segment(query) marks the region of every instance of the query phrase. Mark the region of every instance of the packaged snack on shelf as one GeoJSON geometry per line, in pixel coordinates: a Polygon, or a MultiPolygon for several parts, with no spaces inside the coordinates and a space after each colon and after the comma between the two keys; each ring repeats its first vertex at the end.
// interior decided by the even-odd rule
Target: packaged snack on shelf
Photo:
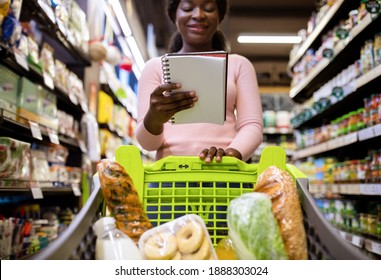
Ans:
{"type": "Polygon", "coordinates": [[[36,150],[32,149],[31,152],[32,169],[31,178],[34,181],[50,181],[50,172],[46,154],[43,150],[36,150]]]}
{"type": "Polygon", "coordinates": [[[67,148],[61,145],[50,144],[48,148],[47,149],[47,158],[49,163],[52,164],[52,163],[65,165],[69,153],[67,148]]]}
{"type": "Polygon", "coordinates": [[[29,167],[30,159],[30,143],[23,142],[21,141],[6,137],[0,137],[0,178],[13,179],[29,179],[30,173],[30,165],[29,167]]]}
{"type": "Polygon", "coordinates": [[[69,71],[66,66],[63,62],[57,59],[55,59],[55,67],[56,75],[54,81],[56,86],[57,86],[61,89],[66,93],[68,92],[68,88],[67,87],[68,85],[69,71]]]}
{"type": "Polygon", "coordinates": [[[42,63],[42,67],[44,75],[45,83],[47,82],[46,80],[48,76],[50,78],[49,82],[53,83],[56,74],[54,60],[54,50],[49,44],[45,43],[44,42],[41,52],[40,58],[42,63]]]}
{"type": "Polygon", "coordinates": [[[145,259],[154,260],[216,260],[217,256],[213,248],[213,245],[204,221],[197,215],[193,214],[186,215],[146,231],[141,237],[139,241],[139,247],[145,259]]]}

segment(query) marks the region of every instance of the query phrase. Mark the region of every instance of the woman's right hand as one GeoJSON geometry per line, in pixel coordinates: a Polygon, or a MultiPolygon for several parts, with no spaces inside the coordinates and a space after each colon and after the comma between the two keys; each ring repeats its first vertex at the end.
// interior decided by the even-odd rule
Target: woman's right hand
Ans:
{"type": "Polygon", "coordinates": [[[153,134],[158,135],[163,131],[163,124],[169,121],[175,113],[187,109],[192,108],[194,104],[198,99],[195,92],[191,91],[176,91],[175,93],[171,93],[171,91],[180,89],[182,84],[176,83],[165,83],[167,84],[162,84],[155,89],[150,96],[150,105],[147,113],[144,119],[144,124],[147,130],[153,134]]]}

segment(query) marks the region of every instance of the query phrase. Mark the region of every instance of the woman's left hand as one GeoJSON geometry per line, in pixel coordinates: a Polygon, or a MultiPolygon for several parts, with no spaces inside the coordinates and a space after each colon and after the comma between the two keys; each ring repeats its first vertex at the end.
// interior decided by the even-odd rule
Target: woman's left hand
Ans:
{"type": "Polygon", "coordinates": [[[239,159],[243,159],[241,154],[238,150],[231,148],[229,148],[225,150],[221,148],[217,148],[213,146],[208,149],[205,149],[199,154],[199,158],[203,160],[207,163],[213,162],[212,161],[215,156],[216,162],[221,162],[223,156],[228,156],[235,157],[239,159]]]}

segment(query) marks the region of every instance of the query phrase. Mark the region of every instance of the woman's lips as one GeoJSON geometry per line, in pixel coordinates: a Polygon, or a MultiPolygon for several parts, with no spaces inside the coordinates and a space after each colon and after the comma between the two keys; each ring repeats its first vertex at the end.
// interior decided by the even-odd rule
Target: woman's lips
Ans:
{"type": "Polygon", "coordinates": [[[204,32],[207,28],[207,26],[195,25],[192,25],[188,26],[188,29],[194,32],[201,33],[199,32],[204,32]]]}

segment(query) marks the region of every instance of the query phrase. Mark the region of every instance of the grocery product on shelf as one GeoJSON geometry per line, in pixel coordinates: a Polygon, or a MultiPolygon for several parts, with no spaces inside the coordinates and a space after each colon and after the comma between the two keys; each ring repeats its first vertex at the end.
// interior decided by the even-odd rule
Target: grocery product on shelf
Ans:
{"type": "Polygon", "coordinates": [[[0,137],[0,178],[11,179],[22,179],[27,180],[30,175],[30,169],[29,165],[30,161],[30,143],[28,143],[14,139],[6,137],[0,137]]]}
{"type": "Polygon", "coordinates": [[[379,51],[380,47],[380,12],[378,8],[372,10],[371,5],[378,1],[365,1],[354,2],[336,1],[340,6],[334,5],[336,9],[326,15],[323,28],[314,33],[314,37],[301,48],[304,53],[298,51],[296,59],[291,58],[288,69],[294,72],[294,79],[290,95],[297,101],[302,103],[295,106],[292,112],[291,121],[294,130],[297,148],[294,154],[295,163],[310,179],[311,189],[327,220],[335,226],[342,237],[356,246],[374,254],[375,259],[380,257],[381,251],[376,249],[379,245],[379,238],[360,228],[362,219],[364,228],[367,221],[376,224],[374,216],[368,219],[368,214],[374,215],[376,207],[373,203],[380,193],[380,173],[379,138],[381,134],[379,107],[380,91],[379,83],[380,75],[379,51]],[[320,57],[316,54],[327,41],[327,36],[331,38],[329,49],[320,57]],[[365,204],[369,204],[370,208],[361,215],[357,211],[361,201],[365,204]],[[311,59],[319,61],[308,69],[307,62],[311,59]],[[316,51],[308,52],[308,46],[316,51]]]}

